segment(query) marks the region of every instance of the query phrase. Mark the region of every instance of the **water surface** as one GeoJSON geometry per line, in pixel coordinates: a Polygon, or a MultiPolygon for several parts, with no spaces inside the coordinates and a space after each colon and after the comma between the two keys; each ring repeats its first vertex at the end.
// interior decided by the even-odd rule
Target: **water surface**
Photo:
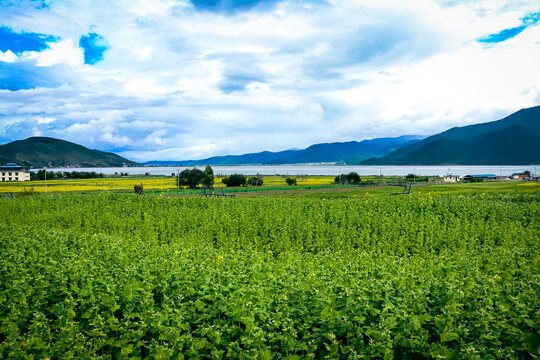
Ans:
{"type": "MultiPolygon", "coordinates": [[[[214,175],[228,175],[236,173],[247,175],[254,175],[258,174],[265,175],[327,175],[334,176],[343,173],[356,172],[362,176],[372,175],[403,176],[410,174],[415,174],[421,176],[443,176],[449,174],[461,176],[479,174],[493,174],[497,176],[507,176],[527,170],[536,175],[536,169],[540,170],[540,165],[510,165],[498,166],[494,165],[478,166],[354,166],[320,165],[246,165],[244,166],[213,166],[214,175]]],[[[108,175],[124,173],[131,175],[171,175],[192,167],[172,166],[158,166],[156,167],[135,167],[79,168],[52,168],[46,170],[55,171],[93,171],[108,175]]],[[[196,168],[204,170],[204,166],[196,166],[196,168]]]]}

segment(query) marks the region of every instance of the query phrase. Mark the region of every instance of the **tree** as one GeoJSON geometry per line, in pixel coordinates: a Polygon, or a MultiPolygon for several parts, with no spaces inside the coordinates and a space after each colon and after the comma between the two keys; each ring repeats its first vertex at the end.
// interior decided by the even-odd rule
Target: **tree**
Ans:
{"type": "Polygon", "coordinates": [[[346,174],[341,174],[337,176],[336,176],[334,180],[335,183],[342,184],[346,182],[347,182],[346,174]]]}
{"type": "Polygon", "coordinates": [[[256,186],[262,186],[263,182],[263,181],[262,177],[256,176],[252,177],[250,177],[247,182],[249,184],[247,185],[256,186]]]}
{"type": "Polygon", "coordinates": [[[295,178],[287,177],[286,179],[286,183],[291,186],[293,185],[297,185],[297,179],[295,178]]]}
{"type": "Polygon", "coordinates": [[[182,171],[178,176],[177,182],[181,186],[187,186],[192,189],[196,188],[198,184],[202,182],[205,177],[205,173],[198,169],[195,168],[191,169],[187,169],[182,171]]]}
{"type": "Polygon", "coordinates": [[[245,185],[247,180],[245,176],[240,174],[233,174],[228,177],[223,178],[222,182],[228,187],[240,186],[244,186],[245,185]]]}
{"type": "Polygon", "coordinates": [[[335,183],[339,183],[342,184],[346,183],[349,184],[357,184],[361,182],[361,179],[358,173],[354,172],[350,172],[349,174],[342,174],[335,177],[335,183]]]}
{"type": "Polygon", "coordinates": [[[57,174],[55,172],[51,171],[47,171],[43,169],[39,169],[37,173],[37,180],[41,180],[50,179],[50,180],[54,179],[57,174]]]}
{"type": "Polygon", "coordinates": [[[212,167],[209,165],[208,164],[205,168],[204,173],[204,177],[202,180],[202,184],[208,187],[211,187],[214,183],[214,175],[212,167]]]}
{"type": "Polygon", "coordinates": [[[347,174],[347,179],[350,184],[355,184],[360,183],[361,180],[359,174],[355,172],[349,172],[351,173],[347,174]]]}

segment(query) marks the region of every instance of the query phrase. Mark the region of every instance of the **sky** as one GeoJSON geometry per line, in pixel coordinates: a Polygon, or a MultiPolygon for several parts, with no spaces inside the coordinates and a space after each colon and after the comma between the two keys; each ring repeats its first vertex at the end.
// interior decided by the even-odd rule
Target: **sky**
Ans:
{"type": "Polygon", "coordinates": [[[520,109],[540,104],[540,5],[537,0],[346,0],[42,0],[0,0],[0,144],[33,136],[48,136],[71,141],[93,149],[114,152],[134,161],[199,159],[219,155],[303,148],[316,143],[346,141],[405,135],[432,135],[452,127],[497,120],[520,109]]]}

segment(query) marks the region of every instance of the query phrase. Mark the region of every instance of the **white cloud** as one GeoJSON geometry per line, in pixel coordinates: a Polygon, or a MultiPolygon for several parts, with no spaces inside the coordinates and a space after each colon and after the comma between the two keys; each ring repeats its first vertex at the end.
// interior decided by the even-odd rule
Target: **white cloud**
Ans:
{"type": "Polygon", "coordinates": [[[5,62],[13,62],[17,61],[18,58],[17,57],[11,50],[8,50],[4,52],[0,51],[0,61],[5,62]]]}
{"type": "MultiPolygon", "coordinates": [[[[270,10],[239,13],[233,16],[197,11],[186,1],[125,1],[110,3],[51,2],[50,10],[10,16],[6,25],[62,37],[47,50],[23,54],[20,59],[34,59],[41,68],[66,63],[64,85],[59,88],[23,90],[12,92],[0,90],[0,135],[7,140],[11,136],[26,136],[29,128],[99,149],[117,151],[135,160],[200,158],[215,155],[304,147],[316,142],[358,140],[365,138],[409,134],[430,134],[455,126],[493,120],[523,107],[537,105],[539,96],[540,26],[531,27],[507,42],[486,46],[475,41],[483,36],[519,25],[522,17],[539,9],[534,1],[444,1],[428,0],[406,1],[331,1],[329,5],[301,4],[286,0],[270,10]],[[104,38],[108,47],[103,60],[92,66],[86,65],[76,39],[89,32],[95,32],[104,38]]],[[[14,54],[7,51],[0,54],[0,61],[15,61],[14,54]]]]}
{"type": "Polygon", "coordinates": [[[84,57],[82,49],[77,46],[72,39],[60,40],[62,41],[48,43],[49,48],[42,51],[41,52],[31,51],[24,52],[21,57],[23,60],[34,59],[36,60],[38,66],[50,66],[55,64],[64,63],[74,67],[84,64],[84,57]]]}

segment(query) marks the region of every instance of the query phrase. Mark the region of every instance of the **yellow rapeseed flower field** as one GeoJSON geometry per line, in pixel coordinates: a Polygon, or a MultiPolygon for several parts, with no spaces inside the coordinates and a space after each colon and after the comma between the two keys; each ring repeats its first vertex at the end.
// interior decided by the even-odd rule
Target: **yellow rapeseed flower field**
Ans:
{"type": "MultiPolygon", "coordinates": [[[[132,190],[135,184],[142,184],[146,190],[159,191],[171,190],[176,189],[176,182],[174,177],[131,177],[129,178],[109,178],[87,179],[74,179],[52,180],[47,180],[47,192],[73,192],[96,191],[128,190],[132,190]]],[[[28,181],[26,182],[4,182],[0,183],[0,193],[21,192],[45,192],[45,181],[28,181]]]]}
{"type": "MultiPolygon", "coordinates": [[[[145,191],[169,191],[176,190],[176,179],[173,177],[158,176],[154,177],[110,177],[91,179],[75,179],[47,180],[46,185],[47,192],[76,192],[99,191],[132,191],[134,185],[142,183],[145,191]]],[[[45,192],[45,181],[28,181],[24,182],[0,182],[0,193],[40,192],[45,192]]],[[[311,176],[307,177],[296,177],[298,186],[305,186],[328,185],[333,183],[334,178],[330,176],[311,176]]],[[[263,176],[264,187],[283,186],[287,186],[286,181],[286,176],[263,176]]],[[[222,178],[216,177],[214,186],[220,188],[225,186],[222,182],[222,178]]]]}

